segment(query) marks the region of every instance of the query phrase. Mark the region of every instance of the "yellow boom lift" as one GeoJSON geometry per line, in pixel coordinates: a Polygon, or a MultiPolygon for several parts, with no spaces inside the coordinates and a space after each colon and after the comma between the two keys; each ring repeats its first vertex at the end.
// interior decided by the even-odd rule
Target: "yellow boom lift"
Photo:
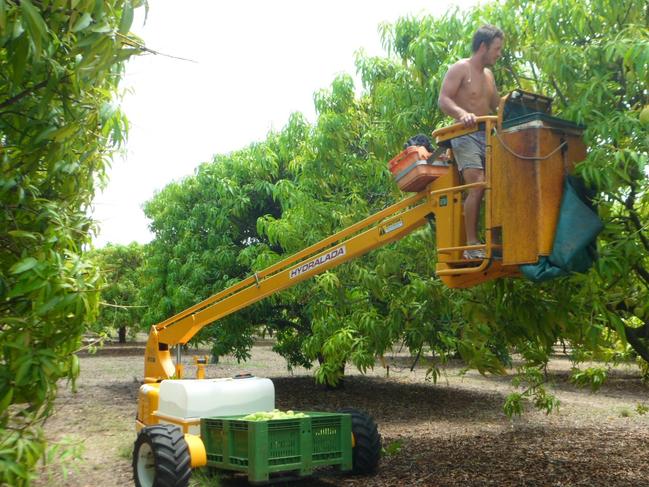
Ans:
{"type": "MultiPolygon", "coordinates": [[[[315,451],[302,452],[299,460],[283,464],[275,458],[272,447],[251,444],[270,440],[254,439],[250,429],[244,433],[246,446],[242,447],[243,436],[237,436],[232,430],[243,426],[220,418],[274,409],[274,389],[270,380],[252,377],[204,380],[205,359],[197,360],[197,379],[183,379],[180,349],[202,328],[249,305],[386,244],[400,239],[429,222],[435,222],[438,260],[435,274],[450,288],[465,288],[498,278],[521,276],[521,265],[532,265],[551,254],[564,190],[564,179],[587,154],[581,137],[582,127],[550,115],[550,98],[516,90],[502,99],[497,116],[478,117],[478,127],[467,128],[459,124],[433,131],[433,136],[439,147],[449,147],[450,139],[478,130],[486,130],[485,182],[462,185],[460,175],[454,163],[418,161],[416,149],[408,148],[389,163],[401,189],[417,193],[249,277],[151,328],[145,352],[144,382],[139,391],[136,427],[138,433],[133,456],[134,479],[137,486],[186,485],[192,468],[207,466],[247,472],[250,481],[265,482],[273,473],[293,470],[299,475],[309,475],[317,464],[315,451]],[[484,186],[484,244],[467,247],[465,240],[462,201],[463,192],[474,186],[484,186]],[[467,260],[462,258],[463,250],[482,248],[487,256],[483,259],[467,260]],[[260,455],[265,458],[262,466],[252,460],[260,455]],[[170,354],[172,346],[176,351],[175,365],[170,354]]],[[[340,459],[329,463],[361,473],[372,471],[378,462],[380,443],[376,426],[368,415],[351,410],[351,435],[340,446],[340,459]],[[350,450],[352,465],[344,453],[350,450]]],[[[314,429],[312,439],[302,441],[314,445],[318,437],[314,429]]],[[[346,431],[346,419],[339,424],[342,432],[346,431]]]]}

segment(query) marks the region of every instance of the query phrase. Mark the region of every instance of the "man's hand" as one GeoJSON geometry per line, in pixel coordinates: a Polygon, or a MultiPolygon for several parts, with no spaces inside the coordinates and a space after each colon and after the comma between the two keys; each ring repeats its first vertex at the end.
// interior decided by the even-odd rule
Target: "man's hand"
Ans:
{"type": "Polygon", "coordinates": [[[422,146],[416,146],[416,147],[420,160],[426,160],[433,155],[422,146]]]}
{"type": "Polygon", "coordinates": [[[472,127],[476,125],[476,120],[477,118],[475,114],[470,112],[463,111],[458,119],[465,127],[472,127]]]}

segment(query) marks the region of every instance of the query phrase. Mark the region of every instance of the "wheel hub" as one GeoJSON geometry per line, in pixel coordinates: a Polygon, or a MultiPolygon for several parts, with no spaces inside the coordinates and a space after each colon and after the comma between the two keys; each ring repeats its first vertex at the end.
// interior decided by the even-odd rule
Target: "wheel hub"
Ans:
{"type": "Polygon", "coordinates": [[[155,476],[155,463],[152,449],[148,443],[143,443],[138,450],[137,459],[137,473],[139,484],[143,487],[153,487],[155,476]]]}

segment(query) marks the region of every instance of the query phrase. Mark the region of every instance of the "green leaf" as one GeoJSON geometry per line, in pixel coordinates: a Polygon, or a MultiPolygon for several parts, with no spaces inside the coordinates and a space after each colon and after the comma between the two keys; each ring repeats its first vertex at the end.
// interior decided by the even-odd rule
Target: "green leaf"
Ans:
{"type": "Polygon", "coordinates": [[[62,127],[58,129],[52,133],[52,139],[58,142],[63,141],[71,135],[76,133],[79,127],[75,124],[69,124],[69,125],[62,127]]]}
{"type": "MultiPolygon", "coordinates": [[[[27,322],[24,318],[14,317],[4,317],[3,315],[2,321],[7,324],[12,324],[23,325],[27,323],[27,322]]],[[[6,345],[9,346],[11,345],[6,345]]]]}
{"type": "Polygon", "coordinates": [[[503,406],[503,410],[506,415],[510,418],[514,416],[520,416],[523,412],[523,403],[522,405],[523,398],[522,394],[518,393],[510,393],[507,397],[503,406]]]}
{"type": "Polygon", "coordinates": [[[15,380],[16,385],[24,385],[28,374],[31,370],[32,364],[31,356],[26,356],[22,361],[16,373],[15,380]]]}
{"type": "Polygon", "coordinates": [[[57,128],[55,127],[48,127],[39,133],[35,138],[33,142],[35,144],[39,144],[44,141],[47,140],[51,139],[53,135],[57,132],[57,128]]]}
{"type": "Polygon", "coordinates": [[[24,231],[20,230],[13,230],[8,232],[9,235],[16,238],[27,238],[33,240],[38,240],[38,234],[31,232],[24,231]]]}
{"type": "Polygon", "coordinates": [[[125,0],[119,27],[119,33],[124,35],[128,34],[132,24],[134,16],[134,10],[132,4],[130,0],[125,0]]]}
{"type": "Polygon", "coordinates": [[[6,27],[6,11],[7,9],[6,0],[0,0],[0,29],[2,29],[2,32],[4,36],[4,30],[6,27]]]}
{"type": "Polygon", "coordinates": [[[108,23],[104,22],[100,24],[95,24],[90,28],[91,32],[96,33],[107,33],[112,32],[112,28],[108,23]]]}
{"type": "Polygon", "coordinates": [[[41,355],[39,358],[43,369],[46,375],[50,377],[57,377],[61,375],[61,371],[58,365],[53,361],[49,357],[41,355]]]}
{"type": "Polygon", "coordinates": [[[12,39],[16,39],[21,36],[24,32],[24,28],[22,22],[17,19],[13,22],[12,29],[12,33],[11,37],[12,39]]]}
{"type": "MultiPolygon", "coordinates": [[[[98,43],[106,37],[99,33],[92,33],[94,34],[87,35],[76,44],[76,48],[86,48],[96,43],[98,43]]],[[[86,51],[85,55],[87,56],[88,54],[86,51]]]]}
{"type": "Polygon", "coordinates": [[[91,24],[93,20],[91,15],[89,14],[91,13],[84,13],[75,23],[72,29],[72,32],[78,32],[85,29],[86,28],[91,24]]]}
{"type": "MultiPolygon", "coordinates": [[[[25,70],[28,60],[29,41],[25,35],[19,37],[14,42],[15,54],[11,58],[13,71],[12,76],[12,80],[14,84],[19,85],[22,81],[25,70]]],[[[14,24],[18,25],[19,23],[14,24]]]]}
{"type": "Polygon", "coordinates": [[[610,320],[615,328],[616,331],[622,341],[622,342],[626,344],[626,332],[625,325],[621,318],[618,315],[612,314],[610,316],[610,320]]]}
{"type": "Polygon", "coordinates": [[[75,378],[79,376],[80,370],[80,364],[78,356],[74,353],[71,357],[70,374],[72,378],[75,378]]]}
{"type": "Polygon", "coordinates": [[[35,309],[36,314],[42,316],[46,314],[58,305],[63,299],[61,295],[56,295],[40,306],[35,309]]]}
{"type": "Polygon", "coordinates": [[[28,257],[15,264],[10,268],[10,274],[19,274],[29,270],[35,267],[39,263],[36,259],[32,257],[28,257]]]}
{"type": "Polygon", "coordinates": [[[19,281],[17,285],[13,286],[10,291],[7,295],[7,298],[12,298],[18,296],[27,294],[44,287],[47,285],[47,281],[37,277],[35,278],[24,281],[24,280],[19,281]]]}
{"type": "Polygon", "coordinates": [[[13,398],[14,388],[10,387],[8,391],[5,394],[0,401],[0,411],[6,411],[7,408],[11,402],[13,398]]]}
{"type": "Polygon", "coordinates": [[[23,0],[20,2],[23,19],[27,30],[35,47],[35,55],[36,59],[39,59],[42,51],[42,41],[46,39],[48,29],[38,9],[36,9],[30,0],[23,0]]]}

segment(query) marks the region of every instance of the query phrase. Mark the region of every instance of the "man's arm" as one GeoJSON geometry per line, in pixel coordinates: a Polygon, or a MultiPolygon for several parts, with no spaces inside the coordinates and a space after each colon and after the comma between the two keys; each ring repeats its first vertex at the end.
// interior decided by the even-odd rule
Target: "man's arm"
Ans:
{"type": "Polygon", "coordinates": [[[487,69],[488,77],[492,85],[492,90],[489,102],[490,108],[492,113],[496,113],[500,102],[500,98],[493,73],[487,69]]]}
{"type": "Polygon", "coordinates": [[[463,72],[461,68],[461,64],[457,63],[450,67],[444,78],[438,100],[438,104],[441,110],[446,114],[461,122],[467,127],[475,125],[476,116],[472,113],[468,112],[457,105],[454,100],[462,82],[463,72]]]}

